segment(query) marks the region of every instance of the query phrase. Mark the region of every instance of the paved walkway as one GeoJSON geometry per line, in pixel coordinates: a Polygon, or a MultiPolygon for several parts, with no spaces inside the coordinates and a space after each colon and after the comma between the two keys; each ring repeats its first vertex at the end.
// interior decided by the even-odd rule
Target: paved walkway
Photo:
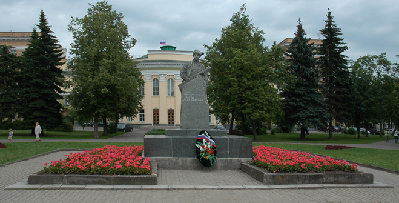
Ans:
{"type": "MultiPolygon", "coordinates": [[[[98,189],[88,190],[3,190],[7,187],[22,181],[32,174],[42,169],[44,163],[64,157],[63,154],[69,154],[70,152],[63,152],[58,152],[42,156],[0,167],[0,202],[114,202],[210,202],[259,202],[263,201],[268,202],[399,202],[399,175],[394,174],[365,167],[359,167],[360,170],[366,172],[374,174],[375,182],[394,186],[394,188],[335,188],[313,189],[279,189],[261,190],[257,189],[249,190],[240,190],[228,188],[237,185],[259,185],[261,184],[240,171],[209,171],[179,170],[171,170],[159,169],[159,184],[164,185],[199,185],[212,187],[219,186],[224,186],[216,190],[184,190],[184,186],[182,190],[102,190],[98,189]]],[[[42,142],[143,142],[144,134],[150,129],[146,128],[137,128],[132,132],[128,133],[108,139],[78,139],[74,140],[46,139],[42,142]]],[[[399,150],[399,144],[394,144],[394,140],[390,140],[389,144],[384,141],[370,144],[343,144],[346,146],[399,150]]],[[[325,145],[328,143],[289,143],[292,144],[306,144],[325,145]]],[[[14,142],[31,142],[32,140],[15,139],[14,142]]],[[[8,142],[8,140],[0,140],[0,142],[8,142]]]]}
{"type": "Polygon", "coordinates": [[[17,183],[43,168],[43,163],[62,158],[64,154],[68,154],[71,152],[65,151],[50,154],[11,164],[0,168],[0,202],[8,203],[9,202],[71,202],[210,202],[271,202],[398,202],[399,198],[399,176],[397,175],[364,167],[359,167],[360,170],[374,174],[375,181],[394,186],[394,188],[339,188],[317,189],[281,189],[259,190],[240,190],[228,189],[228,185],[260,184],[247,175],[239,171],[205,171],[183,170],[159,170],[159,180],[160,184],[175,185],[206,185],[210,186],[223,185],[225,189],[211,190],[117,190],[103,190],[99,189],[89,190],[4,190],[5,187],[17,183]]]}

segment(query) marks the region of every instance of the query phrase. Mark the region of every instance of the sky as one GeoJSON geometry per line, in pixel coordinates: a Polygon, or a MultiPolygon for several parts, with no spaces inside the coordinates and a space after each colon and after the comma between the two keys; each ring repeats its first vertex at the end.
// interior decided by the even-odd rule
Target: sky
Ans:
{"type": "MultiPolygon", "coordinates": [[[[300,17],[308,38],[323,38],[319,31],[324,28],[327,13],[329,8],[337,25],[343,33],[342,37],[349,48],[344,54],[353,60],[366,55],[376,55],[385,52],[390,60],[394,62],[399,62],[399,31],[399,0],[342,0],[336,1],[324,0],[203,0],[107,0],[113,9],[123,14],[125,23],[128,27],[130,35],[138,41],[129,53],[136,58],[147,54],[147,50],[160,50],[160,41],[165,40],[166,44],[176,46],[178,50],[192,51],[196,49],[205,52],[204,44],[211,45],[216,38],[220,38],[222,29],[230,24],[230,19],[234,13],[238,12],[241,5],[246,4],[247,12],[254,26],[264,31],[265,45],[270,47],[274,41],[278,43],[288,37],[293,38],[300,17]]],[[[67,29],[72,17],[82,18],[86,14],[90,4],[94,4],[98,1],[90,0],[0,0],[0,32],[31,32],[39,20],[40,9],[43,9],[53,32],[61,45],[69,50],[73,39],[72,34],[67,29]]]]}

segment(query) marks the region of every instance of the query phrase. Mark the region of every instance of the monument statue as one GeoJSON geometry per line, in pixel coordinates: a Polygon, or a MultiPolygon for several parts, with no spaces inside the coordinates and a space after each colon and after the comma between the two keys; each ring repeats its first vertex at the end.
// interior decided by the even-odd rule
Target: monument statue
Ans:
{"type": "MultiPolygon", "coordinates": [[[[203,53],[196,49],[193,53],[193,59],[191,63],[189,64],[185,64],[182,69],[180,73],[180,75],[183,80],[181,84],[179,86],[181,92],[182,90],[182,86],[183,86],[190,81],[198,77],[202,79],[204,81],[205,89],[208,85],[208,76],[209,68],[205,68],[205,67],[199,60],[203,53]]],[[[206,90],[205,93],[206,95],[206,90]]]]}
{"type": "Polygon", "coordinates": [[[199,60],[203,53],[197,50],[193,51],[193,59],[191,63],[184,65],[181,71],[180,75],[183,80],[179,86],[182,96],[181,121],[181,128],[188,129],[209,129],[209,107],[208,103],[206,90],[208,85],[208,76],[209,68],[206,68],[199,60]]]}

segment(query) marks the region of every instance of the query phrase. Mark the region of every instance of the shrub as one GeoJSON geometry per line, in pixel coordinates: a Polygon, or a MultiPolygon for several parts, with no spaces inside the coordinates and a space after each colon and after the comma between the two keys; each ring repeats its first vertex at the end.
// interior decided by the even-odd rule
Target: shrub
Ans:
{"type": "Polygon", "coordinates": [[[279,128],[272,128],[271,130],[271,134],[274,135],[276,134],[274,133],[282,133],[283,132],[281,128],[277,127],[279,128]]]}
{"type": "Polygon", "coordinates": [[[342,128],[341,133],[346,134],[348,134],[348,129],[346,128],[342,128]]]}
{"type": "Polygon", "coordinates": [[[117,129],[116,128],[116,124],[113,122],[109,124],[108,127],[108,132],[111,133],[116,133],[117,129]]]}
{"type": "Polygon", "coordinates": [[[348,134],[353,135],[357,134],[356,133],[356,130],[353,128],[349,128],[348,130],[348,134]]]}

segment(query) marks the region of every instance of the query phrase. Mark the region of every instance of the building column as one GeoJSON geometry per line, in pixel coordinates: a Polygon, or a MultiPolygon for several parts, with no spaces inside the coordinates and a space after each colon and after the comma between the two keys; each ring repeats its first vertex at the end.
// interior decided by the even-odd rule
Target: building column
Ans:
{"type": "Polygon", "coordinates": [[[166,74],[159,74],[159,96],[160,100],[159,109],[159,124],[168,124],[167,115],[168,111],[166,99],[167,97],[167,85],[166,74]]]}
{"type": "Polygon", "coordinates": [[[145,75],[144,76],[144,97],[142,103],[144,111],[144,123],[147,124],[151,124],[151,126],[153,122],[152,107],[151,96],[152,98],[152,76],[151,74],[147,74],[145,75]]]}

